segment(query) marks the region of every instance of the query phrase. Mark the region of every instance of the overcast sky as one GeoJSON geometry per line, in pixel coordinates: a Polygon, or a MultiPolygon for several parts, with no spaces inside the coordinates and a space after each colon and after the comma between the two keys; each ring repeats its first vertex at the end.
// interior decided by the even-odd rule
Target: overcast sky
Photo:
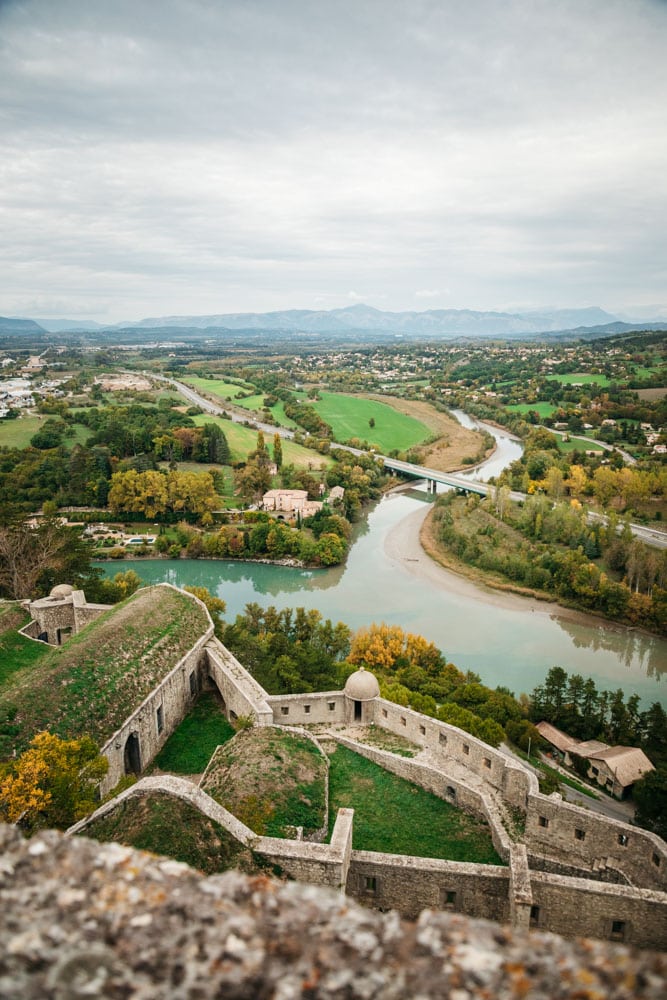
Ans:
{"type": "Polygon", "coordinates": [[[362,301],[383,309],[473,308],[505,310],[593,305],[640,315],[667,313],[667,2],[663,0],[0,0],[0,315],[83,318],[109,322],[161,315],[340,307],[362,301]]]}

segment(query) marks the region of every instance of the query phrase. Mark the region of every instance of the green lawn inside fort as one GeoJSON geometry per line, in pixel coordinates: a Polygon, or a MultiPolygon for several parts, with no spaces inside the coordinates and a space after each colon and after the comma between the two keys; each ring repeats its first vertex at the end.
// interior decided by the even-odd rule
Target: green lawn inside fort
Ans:
{"type": "Polygon", "coordinates": [[[235,731],[222,712],[220,701],[213,692],[206,691],[201,694],[190,712],[170,737],[154,761],[152,770],[159,770],[179,774],[198,774],[204,771],[217,747],[225,743],[235,735],[235,731]]]}
{"type": "Polygon", "coordinates": [[[322,419],[332,427],[336,440],[346,441],[352,438],[358,438],[378,445],[383,452],[394,450],[406,450],[432,437],[432,431],[421,421],[401,413],[384,403],[358,396],[327,392],[321,392],[318,400],[313,403],[314,408],[322,419]],[[374,427],[369,424],[370,420],[374,420],[374,427]]]}
{"type": "Polygon", "coordinates": [[[339,808],[354,808],[353,849],[496,865],[504,864],[493,846],[488,826],[420,787],[385,770],[373,762],[340,745],[330,758],[329,786],[330,832],[339,808]]]}

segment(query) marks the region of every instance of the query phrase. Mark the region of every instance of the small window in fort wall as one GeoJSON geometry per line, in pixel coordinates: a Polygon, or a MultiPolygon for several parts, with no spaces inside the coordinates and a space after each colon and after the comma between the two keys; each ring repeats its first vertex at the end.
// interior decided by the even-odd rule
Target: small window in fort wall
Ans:
{"type": "Polygon", "coordinates": [[[457,894],[456,891],[444,889],[442,895],[442,908],[451,910],[455,909],[456,905],[457,894]]]}
{"type": "Polygon", "coordinates": [[[446,788],[446,792],[447,796],[453,799],[457,798],[456,797],[456,789],[452,786],[447,786],[446,788]]]}
{"type": "Polygon", "coordinates": [[[193,697],[195,696],[197,687],[196,682],[196,676],[194,672],[191,672],[189,676],[189,684],[190,696],[193,697]]]}
{"type": "Polygon", "coordinates": [[[583,841],[586,835],[585,830],[576,828],[574,832],[575,839],[579,841],[583,841]]]}
{"type": "Polygon", "coordinates": [[[305,714],[310,714],[311,710],[311,706],[310,705],[306,705],[305,704],[304,709],[305,714]]]}
{"type": "Polygon", "coordinates": [[[530,909],[529,925],[532,927],[536,927],[539,926],[540,911],[540,907],[536,905],[532,905],[530,909]]]}
{"type": "Polygon", "coordinates": [[[544,828],[548,828],[549,824],[549,820],[548,818],[543,816],[539,816],[538,819],[538,823],[540,827],[544,828]]]}
{"type": "Polygon", "coordinates": [[[611,926],[610,939],[614,941],[623,941],[625,938],[626,922],[621,920],[613,920],[611,926]]]}
{"type": "Polygon", "coordinates": [[[443,745],[447,744],[447,736],[444,732],[440,732],[439,735],[439,743],[443,745]]]}
{"type": "Polygon", "coordinates": [[[425,735],[426,733],[426,727],[420,724],[419,729],[421,735],[425,735]]]}
{"type": "Polygon", "coordinates": [[[465,755],[469,755],[470,749],[469,745],[465,744],[463,744],[462,748],[464,756],[465,755]]]}
{"type": "Polygon", "coordinates": [[[163,706],[161,705],[157,707],[156,714],[156,725],[158,734],[162,733],[164,726],[164,717],[163,706]]]}
{"type": "Polygon", "coordinates": [[[289,707],[287,706],[281,706],[281,714],[286,717],[289,713],[289,707]]]}
{"type": "Polygon", "coordinates": [[[486,757],[483,760],[484,767],[490,769],[492,765],[491,759],[486,757]]]}
{"type": "Polygon", "coordinates": [[[328,707],[329,711],[334,711],[336,703],[334,702],[328,702],[328,707]]]}
{"type": "Polygon", "coordinates": [[[382,716],[383,718],[387,718],[388,716],[388,712],[386,709],[382,709],[382,716]]]}
{"type": "Polygon", "coordinates": [[[400,717],[400,722],[402,726],[406,726],[406,718],[404,717],[400,717]]]}
{"type": "Polygon", "coordinates": [[[657,853],[653,853],[652,856],[652,862],[656,867],[660,867],[661,861],[660,857],[657,853]]]}
{"type": "Polygon", "coordinates": [[[368,892],[373,892],[373,893],[377,891],[377,878],[373,876],[365,876],[365,890],[368,892]]]}
{"type": "Polygon", "coordinates": [[[592,775],[597,777],[599,773],[599,769],[593,766],[591,766],[591,771],[592,775]]]}
{"type": "Polygon", "coordinates": [[[621,846],[627,846],[629,841],[628,835],[624,833],[618,833],[618,844],[621,846]]]}

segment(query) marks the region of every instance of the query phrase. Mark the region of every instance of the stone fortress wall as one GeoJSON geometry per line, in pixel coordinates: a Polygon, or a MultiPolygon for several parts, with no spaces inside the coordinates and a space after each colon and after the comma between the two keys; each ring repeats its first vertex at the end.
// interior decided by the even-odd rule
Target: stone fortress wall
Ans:
{"type": "MultiPolygon", "coordinates": [[[[469,864],[352,850],[352,811],[340,813],[329,844],[256,837],[252,848],[293,878],[338,887],[367,904],[413,916],[426,907],[446,909],[526,927],[618,940],[645,948],[667,948],[667,844],[653,834],[563,802],[559,795],[541,796],[532,771],[461,730],[380,698],[376,678],[362,670],[351,676],[344,691],[270,697],[213,634],[213,624],[207,630],[102,748],[111,765],[101,790],[104,795],[126,773],[145,769],[183,718],[199,690],[209,683],[218,688],[228,717],[252,716],[256,725],[301,726],[312,724],[375,726],[403,736],[423,749],[419,761],[360,743],[332,730],[331,736],[384,767],[489,822],[494,844],[507,867],[469,864]],[[517,817],[526,825],[522,837],[511,833],[517,817]]],[[[57,629],[75,628],[74,601],[51,602],[39,624],[57,638],[57,629]]],[[[92,616],[105,610],[85,605],[85,598],[75,605],[92,616]]],[[[128,794],[142,794],[143,780],[128,794]]]]}

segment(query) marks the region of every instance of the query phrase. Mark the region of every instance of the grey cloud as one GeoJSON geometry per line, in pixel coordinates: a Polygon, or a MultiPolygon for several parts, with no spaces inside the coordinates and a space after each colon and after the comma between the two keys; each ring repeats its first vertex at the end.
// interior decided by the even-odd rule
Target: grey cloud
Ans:
{"type": "Polygon", "coordinates": [[[446,289],[449,306],[490,307],[508,301],[620,306],[625,293],[636,304],[660,301],[664,284],[659,251],[666,215],[667,5],[653,0],[535,0],[469,0],[340,0],[219,0],[114,0],[21,0],[0,4],[0,120],[5,154],[0,165],[0,261],[5,277],[0,312],[20,313],[40,298],[71,303],[72,312],[89,300],[119,316],[154,314],[156,301],[169,313],[316,305],[315,295],[335,305],[359,287],[390,308],[413,307],[425,290],[446,289]]]}

